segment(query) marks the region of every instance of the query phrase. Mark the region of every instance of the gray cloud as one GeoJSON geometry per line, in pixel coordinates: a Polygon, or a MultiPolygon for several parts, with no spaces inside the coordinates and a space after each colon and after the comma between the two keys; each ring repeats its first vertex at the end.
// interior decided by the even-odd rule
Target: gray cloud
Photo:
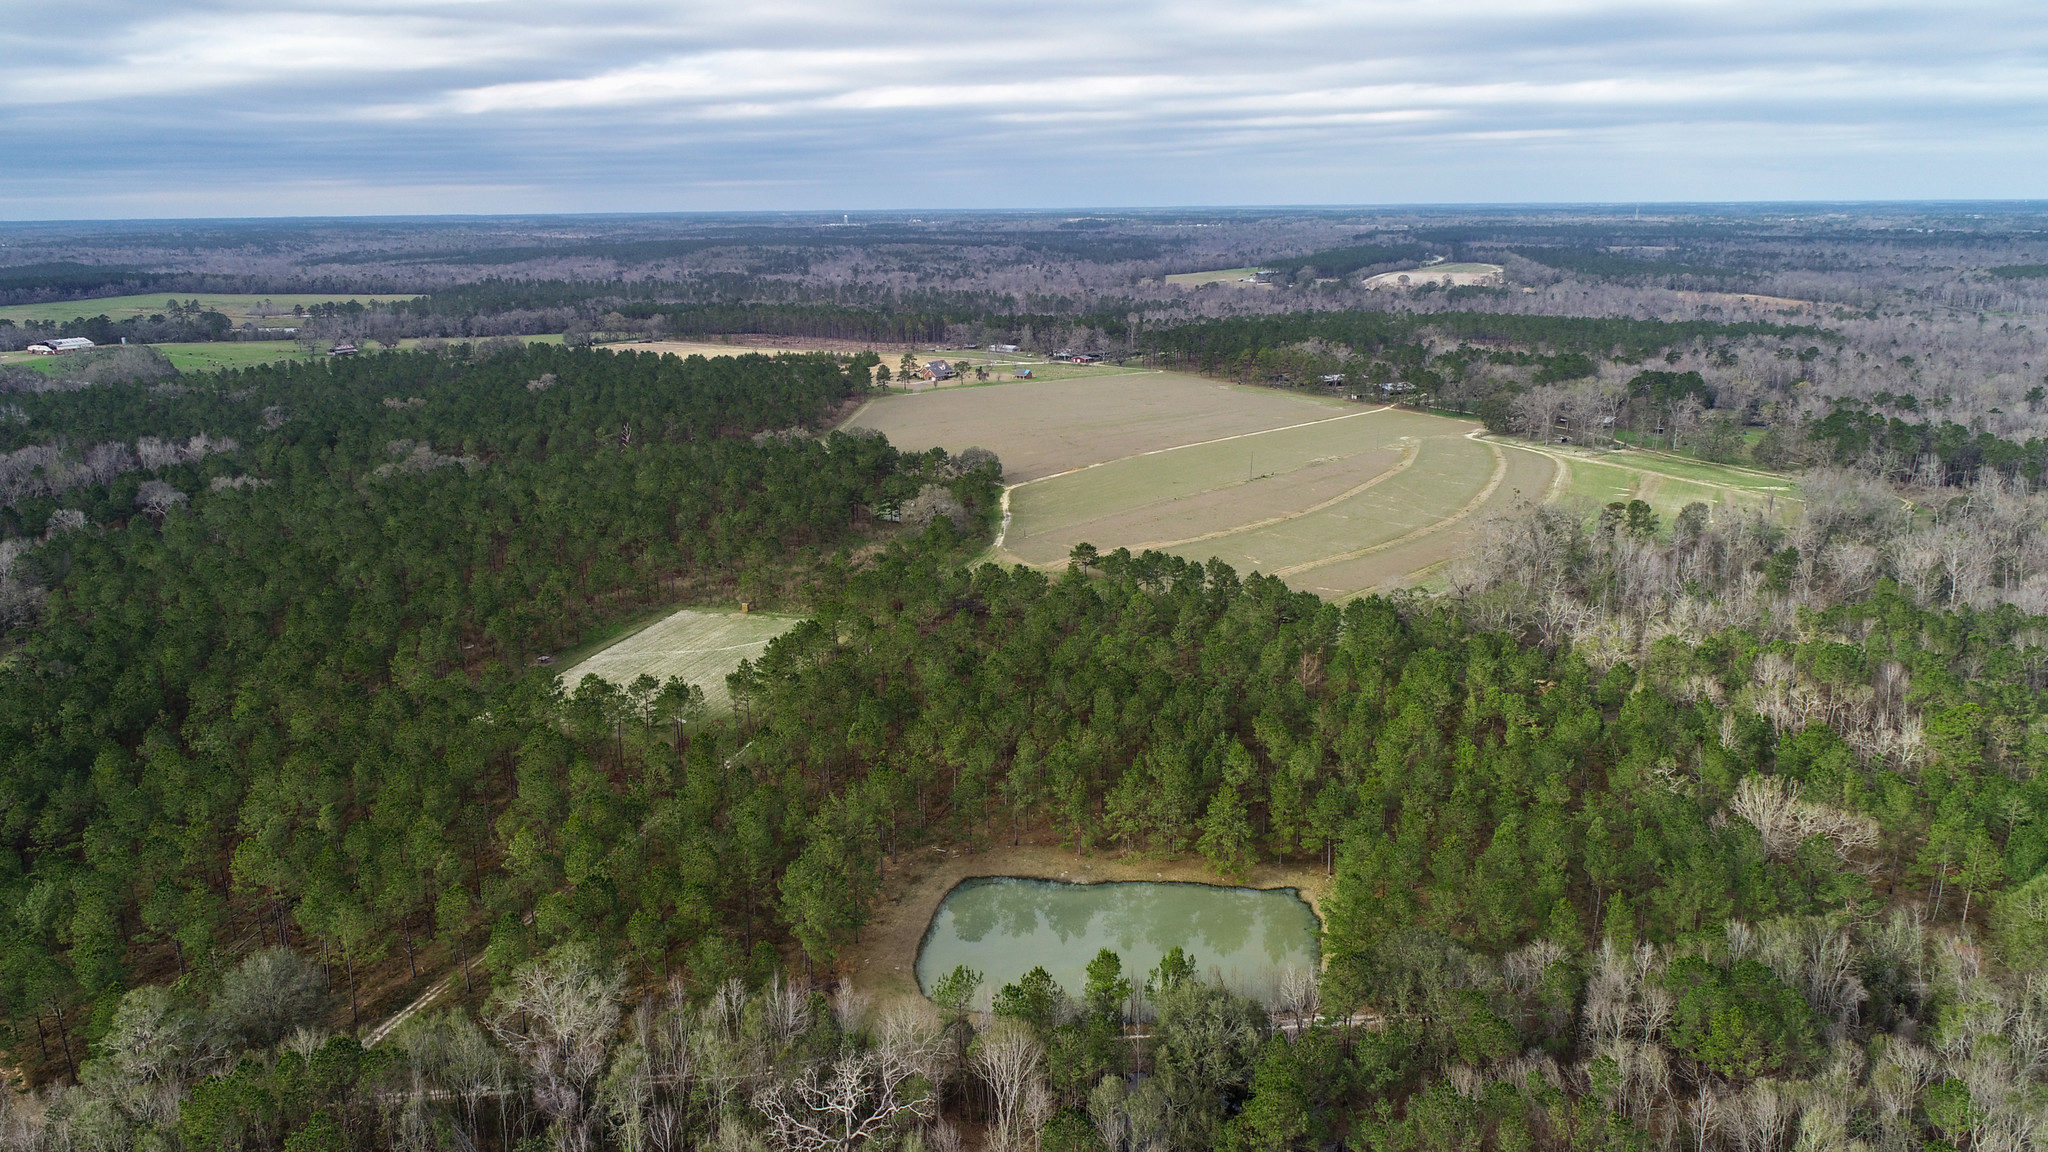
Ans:
{"type": "Polygon", "coordinates": [[[205,0],[177,5],[18,0],[0,40],[0,125],[6,132],[0,216],[30,216],[1113,204],[2036,196],[2043,190],[2048,20],[2023,3],[1633,2],[1558,0],[1078,2],[654,3],[629,0],[568,5],[508,0],[205,0]]]}

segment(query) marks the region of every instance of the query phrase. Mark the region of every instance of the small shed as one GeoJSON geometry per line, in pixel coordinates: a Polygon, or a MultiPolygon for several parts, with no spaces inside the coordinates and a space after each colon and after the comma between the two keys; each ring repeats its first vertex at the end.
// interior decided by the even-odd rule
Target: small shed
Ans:
{"type": "Polygon", "coordinates": [[[1030,379],[1034,378],[1033,370],[1029,368],[1017,369],[1013,374],[1014,379],[1030,379]]]}
{"type": "Polygon", "coordinates": [[[356,355],[358,350],[351,342],[338,342],[326,354],[331,357],[350,356],[356,355]]]}

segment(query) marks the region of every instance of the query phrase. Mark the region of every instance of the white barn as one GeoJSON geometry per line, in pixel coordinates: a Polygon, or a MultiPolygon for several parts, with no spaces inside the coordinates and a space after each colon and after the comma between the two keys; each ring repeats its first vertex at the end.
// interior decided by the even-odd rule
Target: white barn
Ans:
{"type": "Polygon", "coordinates": [[[30,345],[27,350],[33,354],[54,355],[91,349],[96,346],[94,341],[81,337],[53,339],[30,345]]]}

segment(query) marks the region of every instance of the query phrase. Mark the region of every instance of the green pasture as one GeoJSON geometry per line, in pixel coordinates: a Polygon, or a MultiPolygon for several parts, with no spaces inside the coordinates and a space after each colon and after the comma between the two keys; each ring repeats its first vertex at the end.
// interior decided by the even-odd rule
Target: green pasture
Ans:
{"type": "Polygon", "coordinates": [[[1744,509],[1771,507],[1775,516],[1789,520],[1801,498],[1795,477],[1641,451],[1625,451],[1605,454],[1547,453],[1565,461],[1570,474],[1558,495],[1561,502],[1577,507],[1640,499],[1650,504],[1667,525],[1688,503],[1701,502],[1713,508],[1744,509]]]}
{"type": "MultiPolygon", "coordinates": [[[[165,355],[180,372],[200,372],[212,370],[249,367],[281,361],[306,358],[302,348],[289,341],[264,341],[222,342],[162,343],[149,346],[165,355]]],[[[0,354],[0,361],[54,374],[71,362],[65,357],[40,356],[24,352],[0,354]]]]}
{"type": "Polygon", "coordinates": [[[412,299],[416,294],[386,295],[346,294],[238,294],[165,292],[148,294],[0,307],[0,317],[20,324],[28,320],[61,322],[104,315],[116,321],[165,313],[167,303],[174,298],[187,306],[196,298],[203,309],[222,312],[237,326],[246,321],[284,326],[292,324],[291,310],[296,304],[309,308],[324,303],[345,303],[350,299],[363,303],[412,299]],[[257,317],[251,311],[267,302],[283,311],[281,316],[257,317]]]}
{"type": "MultiPolygon", "coordinates": [[[[200,372],[250,367],[293,360],[323,359],[327,345],[324,341],[310,358],[300,346],[291,341],[222,341],[218,342],[163,343],[149,345],[165,355],[180,372],[200,372]]],[[[0,353],[0,363],[20,364],[40,371],[55,372],[66,362],[62,357],[39,356],[24,352],[0,353]]],[[[560,335],[522,337],[528,343],[561,343],[560,335]]],[[[401,349],[416,348],[422,341],[415,339],[405,339],[398,344],[401,349]]]]}
{"type": "Polygon", "coordinates": [[[252,341],[248,342],[178,343],[154,345],[156,349],[164,353],[180,372],[195,372],[252,367],[270,363],[308,358],[298,346],[288,341],[252,341]]]}
{"type": "Polygon", "coordinates": [[[1265,270],[1261,267],[1243,267],[1192,273],[1172,274],[1165,277],[1165,283],[1172,284],[1194,286],[1212,283],[1238,283],[1257,272],[1265,270]]]}
{"type": "Polygon", "coordinates": [[[1736,465],[1719,464],[1652,451],[1635,451],[1621,454],[1629,465],[1639,470],[1712,485],[1762,494],[1775,493],[1781,496],[1796,494],[1796,479],[1790,476],[1736,465]]]}

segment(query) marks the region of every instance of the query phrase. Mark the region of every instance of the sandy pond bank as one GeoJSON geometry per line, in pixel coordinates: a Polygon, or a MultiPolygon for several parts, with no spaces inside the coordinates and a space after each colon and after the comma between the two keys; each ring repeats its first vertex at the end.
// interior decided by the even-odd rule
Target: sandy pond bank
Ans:
{"type": "MultiPolygon", "coordinates": [[[[1001,844],[973,854],[960,847],[937,846],[903,854],[899,863],[890,867],[869,924],[861,930],[859,942],[842,950],[839,969],[851,974],[857,989],[883,998],[920,995],[914,975],[916,956],[928,925],[945,895],[960,882],[973,877],[1002,876],[1089,882],[1164,880],[1224,884],[1199,857],[1161,859],[1107,852],[1085,855],[1028,840],[1018,845],[1001,844]]],[[[1320,917],[1329,879],[1313,860],[1308,867],[1265,865],[1256,868],[1243,886],[1264,889],[1295,887],[1320,917]]]]}

